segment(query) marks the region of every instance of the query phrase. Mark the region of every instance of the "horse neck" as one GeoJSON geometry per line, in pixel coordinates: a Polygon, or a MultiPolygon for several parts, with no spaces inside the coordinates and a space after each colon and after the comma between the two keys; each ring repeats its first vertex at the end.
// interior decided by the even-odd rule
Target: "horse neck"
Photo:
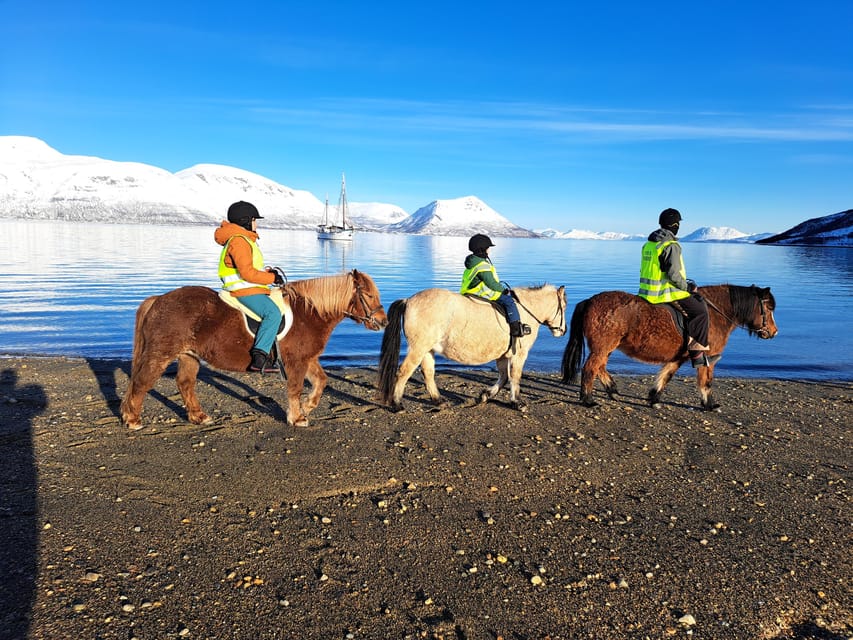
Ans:
{"type": "Polygon", "coordinates": [[[527,308],[530,313],[534,314],[537,320],[541,322],[543,318],[547,320],[547,315],[551,308],[550,303],[556,303],[557,297],[556,290],[551,287],[545,285],[541,287],[529,288],[522,287],[515,289],[520,301],[521,305],[527,308]]]}
{"type": "Polygon", "coordinates": [[[718,310],[709,309],[709,320],[712,322],[717,321],[729,326],[729,331],[733,330],[739,323],[744,323],[743,319],[738,317],[732,302],[731,292],[735,285],[716,285],[712,286],[702,287],[701,293],[706,299],[710,303],[709,306],[716,306],[718,310]],[[721,317],[720,311],[726,317],[721,317]]]}

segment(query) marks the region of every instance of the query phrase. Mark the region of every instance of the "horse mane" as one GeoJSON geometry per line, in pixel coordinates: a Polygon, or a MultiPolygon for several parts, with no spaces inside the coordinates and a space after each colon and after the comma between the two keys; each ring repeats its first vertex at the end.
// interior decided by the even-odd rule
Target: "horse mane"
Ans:
{"type": "Polygon", "coordinates": [[[292,294],[292,300],[303,304],[306,309],[312,309],[319,315],[324,318],[336,315],[346,310],[352,297],[353,289],[351,273],[344,273],[336,275],[293,281],[286,287],[292,294]]]}

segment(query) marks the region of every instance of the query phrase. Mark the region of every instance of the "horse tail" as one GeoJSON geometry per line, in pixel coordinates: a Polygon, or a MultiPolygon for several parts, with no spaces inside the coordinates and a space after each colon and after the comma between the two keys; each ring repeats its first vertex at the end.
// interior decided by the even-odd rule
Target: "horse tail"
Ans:
{"type": "Polygon", "coordinates": [[[151,307],[159,296],[156,295],[146,298],[139,306],[136,313],[134,335],[132,357],[132,372],[141,364],[142,356],[145,346],[145,334],[142,326],[145,318],[151,307]]]}
{"type": "Polygon", "coordinates": [[[584,333],[583,326],[587,309],[590,299],[586,299],[576,304],[570,323],[570,336],[562,358],[561,370],[563,383],[576,382],[579,374],[584,352],[584,333]]]}
{"type": "Polygon", "coordinates": [[[392,398],[399,364],[399,358],[401,347],[401,337],[403,321],[407,300],[399,299],[392,303],[387,312],[388,323],[384,330],[379,361],[379,378],[378,387],[381,401],[386,404],[390,403],[392,398]]]}

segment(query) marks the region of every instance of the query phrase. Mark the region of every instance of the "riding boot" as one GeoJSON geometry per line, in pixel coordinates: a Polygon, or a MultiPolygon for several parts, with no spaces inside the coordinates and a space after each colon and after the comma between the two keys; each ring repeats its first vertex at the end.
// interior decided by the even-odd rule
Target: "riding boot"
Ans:
{"type": "Polygon", "coordinates": [[[531,334],[531,328],[529,325],[521,323],[520,321],[514,321],[509,324],[510,332],[510,336],[515,337],[520,337],[531,334]]]}
{"type": "Polygon", "coordinates": [[[711,366],[720,360],[722,358],[720,354],[708,356],[706,351],[691,350],[689,352],[691,364],[693,368],[705,366],[711,366]]]}
{"type": "Polygon", "coordinates": [[[275,364],[269,354],[260,349],[254,348],[250,350],[251,358],[251,362],[248,368],[248,371],[265,373],[275,371],[275,364]]]}

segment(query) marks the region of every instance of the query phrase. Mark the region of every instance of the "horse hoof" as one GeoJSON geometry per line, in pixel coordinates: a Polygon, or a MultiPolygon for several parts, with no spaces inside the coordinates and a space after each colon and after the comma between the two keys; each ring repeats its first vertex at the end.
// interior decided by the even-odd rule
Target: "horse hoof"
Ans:
{"type": "Polygon", "coordinates": [[[478,400],[478,404],[484,404],[488,401],[490,397],[488,393],[489,392],[484,392],[479,396],[478,400]]]}
{"type": "Polygon", "coordinates": [[[206,414],[201,414],[188,417],[190,423],[205,426],[213,424],[214,420],[206,414]]]}
{"type": "Polygon", "coordinates": [[[519,412],[523,413],[527,412],[528,408],[526,404],[522,402],[513,402],[510,406],[514,409],[519,411],[519,412]]]}
{"type": "Polygon", "coordinates": [[[306,418],[302,418],[298,420],[294,422],[293,422],[291,426],[298,428],[304,428],[309,426],[309,422],[306,418]]]}
{"type": "Polygon", "coordinates": [[[655,402],[650,402],[650,407],[657,410],[662,408],[662,403],[657,401],[653,401],[655,402]]]}
{"type": "Polygon", "coordinates": [[[599,404],[594,400],[593,400],[591,396],[582,395],[580,399],[581,404],[586,407],[594,407],[599,404]]]}
{"type": "Polygon", "coordinates": [[[143,427],[142,423],[139,421],[127,421],[126,425],[129,431],[137,431],[142,429],[143,427]]]}
{"type": "Polygon", "coordinates": [[[721,412],[720,405],[716,403],[711,403],[711,404],[704,406],[705,411],[712,412],[720,413],[721,412]]]}
{"type": "Polygon", "coordinates": [[[404,406],[400,403],[393,403],[389,405],[389,410],[394,413],[399,413],[404,411],[405,410],[404,406]]]}

